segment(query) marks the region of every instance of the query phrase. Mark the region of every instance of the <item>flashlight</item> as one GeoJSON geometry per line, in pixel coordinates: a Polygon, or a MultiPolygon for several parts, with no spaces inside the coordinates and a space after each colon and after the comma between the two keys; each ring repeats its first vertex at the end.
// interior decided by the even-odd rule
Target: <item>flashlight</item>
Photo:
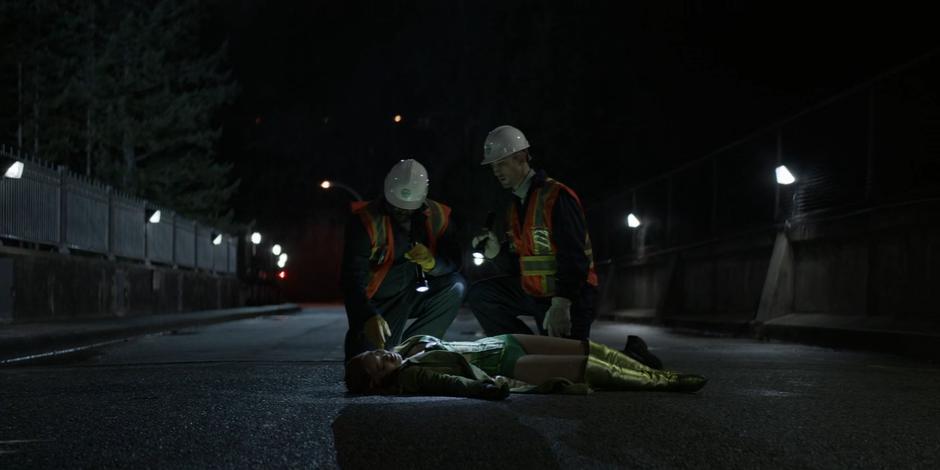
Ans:
{"type": "MultiPolygon", "coordinates": [[[[421,270],[419,280],[416,289],[417,292],[422,293],[429,291],[429,284],[427,278],[421,270]]],[[[420,272],[420,266],[419,269],[420,272]]]]}
{"type": "MultiPolygon", "coordinates": [[[[420,293],[426,293],[429,289],[429,283],[425,274],[420,265],[415,264],[418,277],[418,283],[417,281],[416,291],[420,293]]],[[[412,243],[413,248],[417,243],[412,243]]]]}
{"type": "MultiPolygon", "coordinates": [[[[474,264],[478,266],[482,263],[485,257],[483,251],[488,237],[484,237],[477,242],[473,249],[472,255],[474,259],[474,264]]],[[[491,211],[487,214],[486,223],[484,229],[485,232],[491,232],[495,217],[495,212],[491,211]]]]}

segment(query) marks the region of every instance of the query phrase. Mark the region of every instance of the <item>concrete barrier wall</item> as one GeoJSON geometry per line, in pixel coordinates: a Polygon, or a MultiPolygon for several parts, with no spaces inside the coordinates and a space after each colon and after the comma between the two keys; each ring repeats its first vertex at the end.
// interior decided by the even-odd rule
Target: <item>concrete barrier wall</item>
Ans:
{"type": "Polygon", "coordinates": [[[764,277],[766,273],[770,255],[770,247],[766,246],[759,249],[743,246],[741,251],[718,253],[711,253],[706,256],[681,257],[677,267],[676,280],[670,294],[677,298],[666,302],[665,316],[726,317],[735,317],[747,322],[754,316],[758,306],[764,277]]]}
{"type": "Polygon", "coordinates": [[[940,228],[933,226],[922,226],[906,233],[888,234],[876,237],[869,255],[869,283],[877,287],[869,299],[869,311],[878,314],[889,314],[913,320],[940,318],[940,228]]]}
{"type": "Polygon", "coordinates": [[[767,231],[609,265],[602,273],[601,298],[598,305],[599,314],[606,317],[645,319],[667,323],[687,322],[743,326],[783,324],[809,327],[940,331],[940,201],[922,201],[918,203],[876,208],[851,214],[792,221],[780,232],[767,231]]]}
{"type": "Polygon", "coordinates": [[[786,235],[793,249],[793,303],[791,312],[795,314],[819,314],[861,317],[874,321],[891,321],[897,323],[940,324],[940,202],[929,201],[924,203],[895,206],[858,214],[839,220],[811,222],[792,227],[786,235]]]}
{"type": "Polygon", "coordinates": [[[108,260],[4,248],[0,255],[11,274],[0,291],[6,311],[0,314],[0,320],[7,322],[53,321],[90,318],[121,317],[238,307],[247,303],[246,289],[237,278],[201,272],[177,270],[140,264],[115,262],[108,260]]]}
{"type": "Polygon", "coordinates": [[[867,315],[867,280],[869,272],[869,247],[867,240],[838,240],[816,239],[797,243],[791,242],[794,255],[794,290],[791,313],[820,313],[838,315],[867,315]]]}
{"type": "Polygon", "coordinates": [[[660,320],[685,319],[696,321],[734,321],[746,323],[752,320],[757,311],[772,249],[773,234],[762,233],[751,237],[652,255],[633,262],[612,266],[601,279],[606,284],[599,307],[599,313],[604,316],[643,318],[660,320]]]}
{"type": "Polygon", "coordinates": [[[666,287],[663,282],[656,282],[668,274],[669,266],[667,260],[660,259],[659,262],[651,262],[647,264],[619,267],[619,278],[615,282],[615,288],[610,292],[613,297],[613,304],[618,308],[625,306],[640,309],[652,309],[657,307],[659,300],[663,295],[662,290],[666,287]]]}

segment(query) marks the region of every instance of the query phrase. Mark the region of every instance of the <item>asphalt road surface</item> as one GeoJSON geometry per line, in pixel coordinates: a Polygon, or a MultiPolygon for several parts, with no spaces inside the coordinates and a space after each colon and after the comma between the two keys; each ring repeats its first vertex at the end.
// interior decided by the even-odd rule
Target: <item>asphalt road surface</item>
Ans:
{"type": "MultiPolygon", "coordinates": [[[[514,395],[502,402],[440,397],[348,396],[341,381],[342,339],[347,324],[341,307],[308,307],[298,314],[258,318],[132,339],[127,342],[47,362],[0,368],[0,468],[547,468],[937,468],[940,463],[940,367],[899,357],[730,338],[686,335],[653,327],[599,321],[593,339],[620,348],[628,332],[643,336],[669,369],[706,375],[711,382],[697,395],[656,392],[598,392],[585,396],[514,395]]],[[[447,339],[472,339],[479,334],[475,320],[461,313],[447,339]]]]}

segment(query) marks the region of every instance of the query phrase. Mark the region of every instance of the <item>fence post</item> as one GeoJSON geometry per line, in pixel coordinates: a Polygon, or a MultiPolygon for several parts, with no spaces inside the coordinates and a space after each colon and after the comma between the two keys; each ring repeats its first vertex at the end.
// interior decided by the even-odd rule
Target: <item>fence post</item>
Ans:
{"type": "Polygon", "coordinates": [[[200,268],[199,243],[199,225],[196,221],[192,223],[194,237],[193,235],[194,242],[193,240],[194,266],[194,271],[199,272],[200,268]]]}
{"type": "Polygon", "coordinates": [[[172,232],[171,239],[171,257],[170,261],[173,269],[178,269],[178,261],[176,255],[177,238],[176,235],[176,215],[175,210],[172,214],[171,227],[172,232]]]}
{"type": "Polygon", "coordinates": [[[144,258],[144,265],[148,267],[152,266],[150,258],[149,242],[151,238],[150,234],[151,230],[151,225],[148,216],[147,218],[148,209],[146,204],[144,204],[144,217],[142,222],[144,225],[143,250],[144,258]]]}
{"type": "Polygon", "coordinates": [[[58,221],[58,249],[61,254],[68,254],[70,251],[67,245],[67,217],[68,205],[66,171],[66,167],[61,165],[57,167],[58,183],[58,203],[59,205],[57,213],[58,221]]]}
{"type": "Polygon", "coordinates": [[[214,234],[212,230],[210,230],[209,239],[209,251],[210,255],[209,266],[209,274],[216,274],[216,252],[218,251],[215,247],[213,234],[214,234]]]}
{"type": "Polygon", "coordinates": [[[108,208],[107,213],[106,247],[107,260],[115,261],[115,256],[113,252],[114,224],[113,190],[112,186],[108,186],[106,191],[108,208]]]}

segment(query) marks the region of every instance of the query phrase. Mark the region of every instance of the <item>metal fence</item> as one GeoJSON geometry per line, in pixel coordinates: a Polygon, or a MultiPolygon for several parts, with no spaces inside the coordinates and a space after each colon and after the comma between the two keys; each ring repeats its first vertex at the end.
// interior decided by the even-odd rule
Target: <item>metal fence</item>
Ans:
{"type": "Polygon", "coordinates": [[[839,214],[868,208],[940,198],[940,50],[928,54],[681,167],[634,186],[588,209],[597,260],[630,259],[664,250],[673,250],[756,230],[768,230],[784,222],[839,214]],[[784,164],[797,179],[792,185],[777,185],[774,169],[784,164]],[[632,212],[642,221],[640,227],[630,230],[624,220],[632,212]]]}
{"type": "Polygon", "coordinates": [[[187,268],[195,268],[218,273],[235,274],[237,265],[237,238],[223,233],[220,246],[212,243],[220,231],[184,218],[168,210],[156,207],[146,201],[128,196],[101,184],[20,154],[10,147],[0,146],[0,158],[23,161],[25,165],[22,177],[18,179],[0,178],[0,238],[56,246],[63,252],[78,251],[187,268]],[[157,209],[161,211],[160,223],[149,223],[148,218],[157,209]]]}

